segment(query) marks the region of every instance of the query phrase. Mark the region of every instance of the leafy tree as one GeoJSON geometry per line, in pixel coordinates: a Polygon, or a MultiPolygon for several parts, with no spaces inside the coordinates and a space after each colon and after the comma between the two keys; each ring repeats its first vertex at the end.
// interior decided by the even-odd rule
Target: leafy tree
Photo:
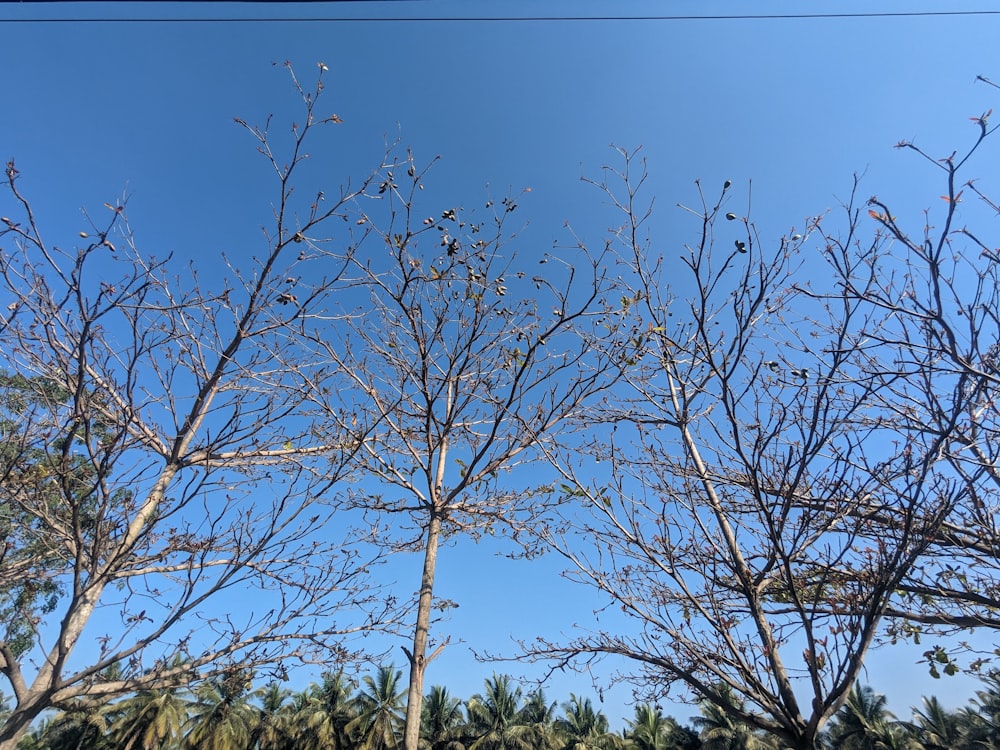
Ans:
{"type": "MultiPolygon", "coordinates": [[[[46,532],[45,525],[33,514],[20,511],[18,502],[0,504],[0,533],[6,541],[0,559],[7,573],[0,585],[0,619],[6,628],[2,639],[13,655],[19,657],[31,648],[37,623],[54,610],[63,589],[51,576],[52,567],[65,556],[46,532]]],[[[0,486],[37,496],[49,512],[59,512],[59,491],[52,480],[59,470],[50,457],[55,446],[47,444],[43,424],[35,424],[37,415],[44,414],[50,403],[65,403],[70,395],[50,379],[0,373],[0,486]]],[[[84,461],[70,456],[66,480],[72,487],[81,508],[81,524],[89,524],[92,520],[85,498],[79,498],[92,474],[84,461]]]]}
{"type": "Polygon", "coordinates": [[[115,697],[228,674],[233,664],[254,666],[280,677],[289,661],[346,658],[344,637],[387,620],[391,599],[374,595],[350,528],[321,500],[363,438],[359,431],[315,431],[308,418],[316,403],[303,384],[320,380],[308,347],[293,344],[300,331],[313,325],[340,276],[316,237],[325,223],[343,220],[364,198],[369,182],[304,206],[292,195],[306,157],[305,146],[316,130],[340,120],[317,110],[322,81],[313,93],[298,87],[305,118],[291,131],[286,160],[278,137],[240,122],[257,144],[275,181],[274,215],[259,252],[243,273],[230,265],[226,277],[203,285],[196,272],[150,257],[135,244],[121,203],[108,203],[75,240],[49,245],[22,187],[21,174],[12,161],[6,165],[0,221],[0,346],[6,369],[0,382],[0,530],[8,534],[0,558],[0,672],[12,697],[11,711],[0,727],[0,748],[8,750],[45,709],[99,708],[115,697]],[[213,596],[245,586],[259,593],[260,605],[232,616],[218,615],[210,605],[213,596]],[[94,645],[85,655],[77,648],[83,640],[94,645]]]}
{"type": "Polygon", "coordinates": [[[906,728],[898,724],[889,725],[887,732],[880,740],[880,746],[886,750],[922,750],[923,746],[920,740],[910,735],[906,728]]]}
{"type": "Polygon", "coordinates": [[[42,719],[27,732],[23,734],[17,745],[18,750],[47,750],[47,746],[44,740],[44,736],[50,719],[42,719]]]}
{"type": "Polygon", "coordinates": [[[80,706],[73,709],[59,713],[41,726],[37,739],[46,750],[111,750],[114,746],[108,737],[109,719],[109,710],[94,710],[80,706]]]}
{"type": "Polygon", "coordinates": [[[671,728],[669,719],[662,714],[661,710],[647,703],[635,706],[635,717],[629,721],[626,736],[636,750],[667,750],[671,728]]]}
{"type": "Polygon", "coordinates": [[[554,721],[558,702],[556,701],[549,702],[543,688],[536,688],[527,695],[520,710],[521,717],[527,724],[547,724],[554,721]]]}

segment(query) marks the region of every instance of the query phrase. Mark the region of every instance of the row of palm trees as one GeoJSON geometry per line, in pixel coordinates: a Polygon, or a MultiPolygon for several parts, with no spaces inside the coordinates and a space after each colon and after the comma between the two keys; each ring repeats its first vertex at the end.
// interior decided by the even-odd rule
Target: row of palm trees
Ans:
{"type": "MultiPolygon", "coordinates": [[[[99,710],[70,711],[45,719],[22,739],[18,750],[398,750],[402,745],[405,690],[400,671],[389,665],[356,683],[339,673],[331,673],[298,693],[273,683],[254,691],[247,673],[236,670],[224,678],[206,682],[189,691],[183,689],[143,692],[99,710]]],[[[486,681],[483,692],[463,701],[450,695],[446,687],[432,687],[424,703],[421,743],[424,750],[728,750],[782,750],[782,743],[734,720],[718,705],[700,704],[700,712],[687,727],[648,703],[635,707],[635,716],[620,733],[611,732],[608,720],[588,699],[572,694],[566,703],[549,702],[540,688],[526,694],[507,675],[495,675],[486,681]]],[[[856,687],[825,733],[824,745],[831,750],[1000,750],[1000,673],[991,673],[968,707],[947,711],[936,698],[926,699],[909,722],[899,721],[888,712],[885,698],[866,687],[856,687]]]]}
{"type": "Polygon", "coordinates": [[[885,696],[876,693],[868,687],[856,686],[845,704],[831,723],[825,738],[828,747],[838,750],[1000,750],[1000,672],[992,672],[984,678],[984,688],[976,692],[969,705],[957,710],[946,709],[936,697],[924,698],[920,708],[914,708],[911,721],[897,720],[887,709],[885,696]]]}

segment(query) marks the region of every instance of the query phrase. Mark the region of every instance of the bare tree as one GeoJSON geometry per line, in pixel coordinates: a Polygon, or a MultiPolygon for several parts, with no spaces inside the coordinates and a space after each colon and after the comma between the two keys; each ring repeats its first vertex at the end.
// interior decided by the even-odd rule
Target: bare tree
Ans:
{"type": "Polygon", "coordinates": [[[345,635],[375,626],[389,617],[392,603],[369,588],[368,568],[379,554],[353,545],[351,530],[323,499],[365,437],[359,430],[317,431],[312,427],[309,384],[316,374],[307,350],[294,342],[322,311],[343,270],[323,249],[322,227],[349,217],[370,181],[300,206],[293,199],[293,183],[303,169],[306,142],[317,129],[340,121],[317,113],[323,78],[311,92],[292,78],[304,109],[287,142],[285,157],[271,150],[281,138],[238,121],[255,139],[275,179],[276,198],[260,254],[222,279],[200,280],[196,271],[149,258],[134,244],[123,203],[106,204],[106,219],[92,218],[70,250],[46,242],[13,162],[7,164],[0,295],[0,343],[4,358],[0,487],[6,543],[0,555],[0,604],[5,616],[0,641],[0,669],[13,696],[13,707],[0,728],[0,748],[10,748],[44,708],[81,708],[128,692],[161,688],[240,670],[282,672],[291,660],[330,662],[345,657],[345,635]]]}
{"type": "Polygon", "coordinates": [[[732,186],[727,181],[717,201],[707,199],[699,184],[700,206],[687,210],[699,223],[698,241],[667,257],[657,250],[639,194],[647,172],[635,153],[621,152],[624,167],[609,170],[601,186],[625,219],[615,238],[629,287],[607,345],[619,354],[627,373],[621,408],[607,410],[605,428],[594,435],[591,464],[562,462],[564,492],[583,501],[580,510],[567,505],[562,532],[550,538],[572,563],[570,574],[599,589],[628,618],[623,626],[606,626],[566,644],[539,642],[527,648],[530,655],[573,662],[609,655],[624,657],[639,670],[630,674],[654,696],[677,684],[751,727],[780,737],[790,748],[815,748],[820,730],[846,699],[897,589],[963,495],[964,486],[939,468],[936,435],[910,430],[885,388],[891,369],[871,346],[892,316],[842,289],[844,275],[862,290],[885,281],[856,254],[852,236],[836,244],[824,240],[817,219],[766,249],[749,219],[724,210],[732,186]],[[872,497],[895,521],[873,535],[869,529],[872,497]]]}
{"type": "MultiPolygon", "coordinates": [[[[938,159],[912,142],[902,141],[896,147],[917,154],[942,173],[943,194],[916,220],[877,196],[869,199],[866,210],[850,207],[847,222],[860,234],[860,223],[873,221],[877,229],[870,241],[853,249],[859,260],[884,281],[861,286],[840,267],[833,269],[844,293],[892,322],[872,335],[890,368],[882,373],[873,365],[887,404],[902,405],[897,416],[906,435],[921,434],[966,488],[959,503],[955,504],[921,559],[900,581],[899,590],[905,594],[891,608],[894,636],[918,637],[928,631],[939,634],[978,628],[1000,629],[1000,529],[997,525],[1000,453],[1000,412],[997,405],[1000,382],[1000,253],[988,240],[988,226],[1000,209],[977,180],[967,177],[974,156],[981,155],[998,126],[988,124],[991,111],[971,118],[977,131],[971,146],[938,159]]],[[[927,652],[932,672],[955,673],[960,667],[952,652],[967,649],[962,644],[950,650],[938,644],[927,652]]],[[[870,535],[876,537],[899,524],[896,517],[875,503],[863,510],[871,518],[870,535]]],[[[984,660],[971,662],[977,669],[984,660]]]]}
{"type": "Polygon", "coordinates": [[[352,504],[366,509],[396,549],[421,551],[423,558],[411,647],[404,649],[410,666],[405,742],[407,750],[417,749],[425,668],[449,640],[429,641],[433,614],[449,605],[433,598],[439,546],[459,534],[473,537],[505,530],[520,541],[546,509],[537,489],[542,482],[523,467],[543,455],[560,433],[612,379],[613,363],[593,351],[593,332],[607,286],[600,259],[582,252],[537,254],[528,260],[506,249],[516,237],[505,228],[516,208],[515,197],[487,203],[488,219],[478,223],[460,208],[447,207],[429,216],[417,206],[427,169],[418,169],[411,157],[385,169],[380,186],[387,220],[364,219],[382,238],[379,251],[350,259],[355,305],[344,307],[337,327],[316,341],[335,371],[328,382],[328,410],[335,432],[360,428],[370,435],[356,454],[359,470],[377,482],[356,490],[352,504]]]}

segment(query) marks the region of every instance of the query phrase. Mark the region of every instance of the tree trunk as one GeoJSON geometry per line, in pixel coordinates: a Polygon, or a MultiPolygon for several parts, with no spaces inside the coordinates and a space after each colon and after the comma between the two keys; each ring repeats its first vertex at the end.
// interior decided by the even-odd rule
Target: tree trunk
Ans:
{"type": "Polygon", "coordinates": [[[433,591],[437,554],[441,529],[441,520],[436,510],[432,512],[428,526],[425,547],[425,555],[418,604],[412,651],[407,651],[410,668],[404,738],[404,750],[417,750],[420,730],[424,673],[427,662],[426,654],[433,601],[433,591]]]}

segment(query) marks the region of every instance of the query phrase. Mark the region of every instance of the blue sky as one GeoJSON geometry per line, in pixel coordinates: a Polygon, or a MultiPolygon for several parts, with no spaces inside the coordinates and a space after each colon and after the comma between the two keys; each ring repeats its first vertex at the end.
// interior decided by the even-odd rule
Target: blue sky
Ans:
{"type": "MultiPolygon", "coordinates": [[[[128,193],[132,225],[145,252],[210,264],[223,253],[245,259],[258,247],[269,204],[264,165],[233,117],[261,123],[268,113],[291,120],[294,101],[285,70],[271,63],[287,60],[311,83],[319,60],[329,65],[327,101],[345,121],[313,168],[332,187],[377,165],[387,138],[410,145],[419,162],[442,156],[427,184],[443,204],[468,205],[530,186],[521,207],[530,223],[520,253],[543,252],[564,235],[566,220],[591,241],[601,237],[600,196],[579,182],[613,158],[608,144],[644,148],[657,201],[656,229],[663,242],[680,244],[695,231],[674,205],[695,200],[694,179],[713,186],[731,178],[737,207],[745,207],[752,180],[753,210],[762,237],[774,239],[847,196],[853,172],[866,172],[863,194],[876,193],[916,216],[941,194],[933,169],[891,146],[903,137],[942,157],[971,140],[975,133],[967,119],[997,105],[997,91],[973,82],[977,74],[1000,80],[995,43],[1000,34],[1000,16],[634,21],[524,21],[11,23],[16,18],[88,17],[390,16],[733,14],[751,11],[747,2],[570,2],[566,0],[418,1],[324,5],[158,4],[137,9],[128,3],[0,6],[0,83],[5,109],[0,124],[0,157],[15,158],[42,225],[52,237],[72,237],[84,226],[81,212],[128,193]]],[[[591,617],[590,592],[558,579],[558,561],[517,562],[495,557],[486,543],[452,546],[442,553],[438,593],[461,604],[443,627],[462,639],[432,665],[427,679],[468,697],[493,670],[535,673],[529,665],[475,663],[469,650],[514,652],[509,638],[558,633],[591,617]]],[[[903,718],[923,694],[937,693],[947,703],[964,703],[975,682],[933,682],[913,651],[897,648],[872,655],[868,680],[903,718]]],[[[977,10],[987,2],[773,2],[752,3],[753,12],[773,14],[828,11],[977,10]]],[[[551,699],[592,690],[585,678],[558,675],[547,687],[551,699]]],[[[608,692],[603,707],[617,727],[631,711],[627,689],[608,692]]],[[[393,564],[403,594],[417,588],[416,559],[393,564]]]]}

